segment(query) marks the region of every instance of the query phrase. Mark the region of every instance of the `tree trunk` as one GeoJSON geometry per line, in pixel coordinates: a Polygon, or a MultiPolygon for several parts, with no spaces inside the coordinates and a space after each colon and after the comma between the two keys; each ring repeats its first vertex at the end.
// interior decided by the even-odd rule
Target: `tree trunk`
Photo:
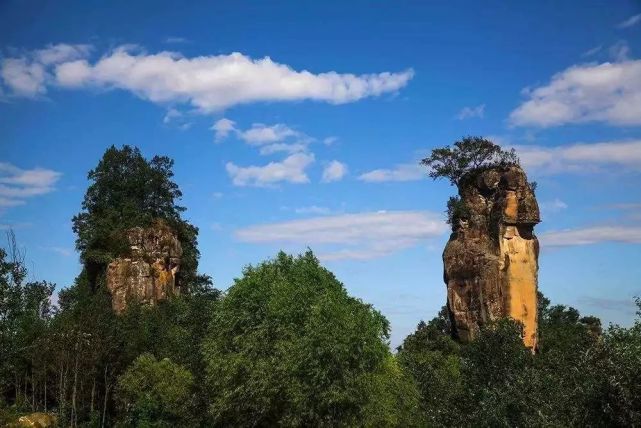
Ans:
{"type": "Polygon", "coordinates": [[[95,394],[96,380],[94,375],[93,380],[91,392],[91,395],[90,412],[93,416],[94,408],[94,402],[95,394]]]}
{"type": "Polygon", "coordinates": [[[103,404],[103,409],[101,423],[101,428],[104,428],[105,425],[106,413],[108,398],[109,387],[108,380],[108,365],[105,366],[104,375],[104,380],[105,390],[103,404]]]}
{"type": "Polygon", "coordinates": [[[72,410],[71,425],[75,427],[77,424],[77,406],[76,408],[77,400],[77,389],[78,367],[78,349],[76,345],[76,353],[74,365],[74,378],[72,398],[72,410]]]}

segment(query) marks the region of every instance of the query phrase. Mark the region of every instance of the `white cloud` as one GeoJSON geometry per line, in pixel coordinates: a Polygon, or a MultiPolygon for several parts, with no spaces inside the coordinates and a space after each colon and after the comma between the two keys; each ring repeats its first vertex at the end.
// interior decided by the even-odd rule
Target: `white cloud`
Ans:
{"type": "Polygon", "coordinates": [[[300,133],[283,124],[277,124],[269,126],[261,123],[254,123],[251,128],[243,131],[238,131],[239,138],[251,145],[259,145],[283,141],[289,137],[295,137],[300,135],[300,133]]]}
{"type": "Polygon", "coordinates": [[[72,249],[64,247],[56,246],[50,246],[48,247],[41,247],[42,249],[56,253],[62,256],[67,257],[71,256],[74,252],[72,249]]]}
{"type": "Polygon", "coordinates": [[[180,44],[187,43],[189,40],[183,37],[168,37],[165,39],[165,43],[172,44],[180,44]]]}
{"type": "Polygon", "coordinates": [[[231,132],[235,131],[235,122],[226,118],[222,118],[214,123],[214,124],[210,129],[215,131],[215,141],[219,142],[226,138],[231,132]]]}
{"type": "Polygon", "coordinates": [[[323,144],[329,146],[333,144],[338,141],[338,137],[334,136],[330,136],[323,139],[323,144]]]}
{"type": "Polygon", "coordinates": [[[595,55],[603,49],[603,45],[599,45],[595,47],[588,50],[581,54],[582,57],[587,57],[595,55]]]}
{"type": "Polygon", "coordinates": [[[542,246],[557,247],[597,244],[603,242],[612,242],[636,244],[641,243],[641,227],[637,226],[624,226],[597,226],[556,231],[550,231],[538,236],[542,246]]]}
{"type": "Polygon", "coordinates": [[[82,44],[77,44],[73,45],[67,44],[48,45],[46,48],[34,51],[34,59],[35,61],[45,65],[58,64],[69,61],[87,57],[92,49],[92,45],[82,44]]]}
{"type": "Polygon", "coordinates": [[[616,125],[641,125],[641,59],[615,63],[589,64],[573,66],[553,76],[549,84],[532,90],[527,89],[523,92],[529,99],[522,104],[510,114],[510,122],[515,125],[531,125],[545,127],[560,125],[568,123],[580,123],[592,121],[598,121],[616,125]]]}
{"type": "Polygon", "coordinates": [[[347,165],[337,160],[333,160],[324,168],[322,176],[322,182],[328,183],[331,182],[339,181],[348,173],[348,169],[347,165]]]}
{"type": "Polygon", "coordinates": [[[330,213],[331,211],[329,208],[325,207],[315,206],[317,205],[310,205],[312,206],[302,207],[297,208],[293,211],[298,214],[310,214],[325,215],[330,213]]]}
{"type": "Polygon", "coordinates": [[[263,166],[258,166],[240,167],[231,162],[226,163],[226,169],[235,186],[252,186],[263,187],[273,185],[280,182],[301,183],[308,183],[309,179],[305,171],[308,166],[313,163],[315,159],[313,154],[301,153],[297,153],[289,156],[281,162],[272,162],[263,166]]]}
{"type": "Polygon", "coordinates": [[[628,61],[629,57],[630,49],[628,44],[625,40],[621,40],[610,46],[608,51],[613,60],[620,62],[628,61]]]}
{"type": "Polygon", "coordinates": [[[130,91],[142,98],[156,103],[177,102],[187,103],[202,112],[214,112],[236,105],[257,102],[313,100],[337,104],[352,102],[365,98],[395,92],[404,87],[413,76],[413,70],[409,69],[398,73],[387,72],[361,75],[343,74],[333,71],[316,74],[306,70],[296,71],[287,65],[278,63],[268,57],[253,59],[240,53],[187,58],[178,53],[165,51],[154,54],[149,54],[134,46],[119,46],[92,64],[86,59],[65,62],[54,67],[57,84],[71,88],[89,87],[116,88],[130,91]]]}
{"type": "Polygon", "coordinates": [[[306,151],[308,147],[306,143],[277,143],[273,144],[270,144],[260,147],[259,151],[261,155],[268,155],[280,152],[283,152],[291,154],[306,151]]]}
{"type": "Polygon", "coordinates": [[[168,125],[174,126],[182,130],[189,129],[193,124],[187,120],[184,114],[180,111],[174,108],[169,108],[163,118],[163,124],[168,125]]]}
{"type": "Polygon", "coordinates": [[[309,145],[314,139],[283,124],[266,125],[261,123],[255,123],[248,129],[243,130],[237,127],[234,121],[224,118],[217,121],[211,128],[215,133],[215,141],[219,142],[226,138],[232,133],[249,145],[259,147],[259,151],[261,155],[268,155],[281,152],[291,154],[303,152],[307,151],[309,145]],[[296,142],[284,142],[292,139],[296,142]]]}
{"type": "Polygon", "coordinates": [[[43,95],[47,92],[46,86],[53,78],[50,74],[48,69],[52,66],[68,61],[76,60],[87,56],[91,50],[91,46],[87,45],[78,45],[59,44],[46,46],[46,48],[26,53],[19,57],[7,58],[0,61],[0,76],[13,95],[27,97],[35,97],[43,95]]]}
{"type": "Polygon", "coordinates": [[[56,183],[62,174],[52,170],[37,168],[26,170],[17,167],[8,163],[0,162],[0,208],[10,207],[24,204],[28,198],[52,192],[56,183]]]}
{"type": "Polygon", "coordinates": [[[568,205],[564,202],[558,198],[553,199],[555,200],[547,201],[542,201],[539,205],[542,211],[547,212],[553,213],[561,211],[567,209],[568,205]]]}
{"type": "Polygon", "coordinates": [[[165,124],[169,124],[170,123],[174,120],[181,117],[182,113],[174,108],[170,108],[166,113],[163,119],[163,123],[165,124]]]}
{"type": "Polygon", "coordinates": [[[641,14],[637,14],[630,17],[617,25],[618,28],[628,28],[633,26],[641,22],[641,14]]]}
{"type": "Polygon", "coordinates": [[[441,236],[448,229],[440,214],[418,211],[382,211],[319,217],[271,224],[250,226],[236,231],[235,236],[239,241],[257,243],[291,243],[313,247],[320,246],[326,252],[319,255],[322,260],[353,259],[368,259],[384,256],[416,245],[425,240],[441,236]],[[334,249],[326,249],[331,245],[334,249]]]}
{"type": "Polygon", "coordinates": [[[11,90],[13,94],[18,96],[33,97],[46,93],[46,88],[45,84],[46,74],[44,66],[38,63],[33,63],[24,58],[10,58],[2,60],[0,64],[0,73],[5,84],[11,90]]]}
{"type": "Polygon", "coordinates": [[[369,182],[405,181],[413,181],[423,179],[425,176],[425,171],[417,164],[400,164],[392,169],[378,169],[370,171],[359,176],[358,179],[362,181],[369,182]]]}
{"type": "Polygon", "coordinates": [[[465,107],[458,113],[457,118],[460,120],[471,118],[483,118],[484,114],[485,104],[483,104],[473,107],[465,107]]]}
{"type": "Polygon", "coordinates": [[[641,140],[631,140],[627,141],[618,141],[594,143],[580,143],[566,146],[548,147],[523,145],[513,146],[526,170],[546,174],[569,173],[583,173],[599,171],[608,166],[614,166],[616,171],[641,171],[641,140]]]}

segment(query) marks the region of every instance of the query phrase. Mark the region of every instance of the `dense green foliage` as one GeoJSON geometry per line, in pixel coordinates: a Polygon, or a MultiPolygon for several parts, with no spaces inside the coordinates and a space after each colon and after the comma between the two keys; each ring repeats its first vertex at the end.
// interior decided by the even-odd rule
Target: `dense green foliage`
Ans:
{"type": "Polygon", "coordinates": [[[549,307],[549,301],[541,296],[540,321],[540,352],[534,355],[522,345],[520,326],[511,320],[501,320],[483,329],[478,339],[467,345],[459,345],[450,338],[444,313],[428,323],[420,323],[416,332],[406,338],[397,355],[401,365],[412,373],[421,390],[423,407],[430,426],[634,426],[641,424],[641,386],[638,381],[641,371],[641,302],[637,302],[639,309],[637,321],[631,328],[612,326],[602,333],[598,319],[591,317],[581,317],[575,309],[559,305],[549,307]]]}
{"type": "Polygon", "coordinates": [[[174,363],[167,358],[159,361],[152,355],[148,353],[144,353],[137,358],[118,379],[116,393],[121,408],[119,425],[128,426],[163,427],[186,426],[192,425],[194,417],[193,398],[193,375],[183,367],[174,363]]]}
{"type": "Polygon", "coordinates": [[[197,247],[197,228],[181,218],[181,214],[186,209],[176,203],[183,196],[176,183],[172,181],[173,160],[164,156],[155,156],[150,160],[145,159],[138,149],[126,145],[119,149],[113,146],[106,151],[96,168],[90,171],[88,175],[90,183],[82,203],[82,211],[73,218],[73,229],[77,236],[76,245],[85,269],[88,273],[90,282],[94,283],[110,261],[128,251],[128,243],[124,234],[128,229],[138,226],[144,227],[149,226],[155,221],[163,220],[176,232],[183,249],[179,283],[187,285],[192,285],[197,282],[197,263],[199,255],[197,247]]]}
{"type": "MultiPolygon", "coordinates": [[[[11,234],[7,250],[0,250],[0,426],[7,425],[20,414],[36,411],[55,412],[62,426],[104,427],[109,426],[365,426],[369,427],[508,426],[641,426],[641,300],[636,324],[628,328],[613,326],[603,329],[598,318],[581,316],[577,310],[539,298],[540,348],[536,356],[523,346],[520,325],[506,319],[484,327],[475,341],[462,345],[451,338],[451,325],[446,308],[406,338],[395,355],[389,349],[389,324],[381,313],[347,293],[344,287],[310,252],[296,257],[280,253],[274,259],[246,268],[224,296],[212,287],[208,277],[197,275],[196,229],[181,219],[182,208],[174,204],[181,194],[171,179],[171,160],[162,157],[146,161],[135,148],[109,149],[95,171],[81,213],[73,219],[84,268],[73,285],[59,291],[56,305],[52,305],[53,283],[29,281],[23,254],[11,234]],[[131,302],[123,314],[114,314],[102,271],[104,264],[122,252],[122,233],[126,227],[148,224],[158,217],[182,231],[181,240],[193,262],[184,278],[187,292],[150,307],[131,302]]],[[[480,150],[476,163],[493,152],[480,150]]]]}
{"type": "Polygon", "coordinates": [[[382,315],[357,299],[348,296],[342,284],[328,271],[321,267],[311,252],[296,258],[280,253],[277,258],[255,267],[247,267],[242,278],[237,280],[221,303],[213,319],[204,352],[211,395],[210,411],[215,424],[225,426],[318,426],[357,425],[364,422],[372,426],[379,426],[386,421],[400,422],[412,414],[412,408],[417,406],[417,395],[411,390],[413,383],[402,375],[387,346],[389,324],[382,315]],[[389,389],[403,384],[404,390],[389,389]]]}
{"type": "Polygon", "coordinates": [[[447,146],[441,148],[433,149],[431,155],[420,162],[429,169],[429,176],[434,179],[447,178],[452,185],[458,185],[463,177],[470,173],[481,169],[499,166],[518,165],[519,161],[514,149],[504,150],[498,145],[482,137],[473,137],[469,136],[455,142],[453,147],[447,146]]]}

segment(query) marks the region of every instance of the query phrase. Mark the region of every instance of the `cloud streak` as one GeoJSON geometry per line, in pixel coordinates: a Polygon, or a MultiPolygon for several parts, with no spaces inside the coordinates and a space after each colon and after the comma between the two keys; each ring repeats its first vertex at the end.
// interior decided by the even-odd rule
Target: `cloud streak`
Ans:
{"type": "Polygon", "coordinates": [[[631,27],[641,22],[641,14],[637,14],[632,16],[620,23],[619,23],[617,27],[622,29],[631,27]]]}
{"type": "Polygon", "coordinates": [[[54,191],[56,183],[63,174],[49,169],[37,168],[25,170],[8,163],[0,162],[0,208],[4,208],[23,205],[27,199],[54,191]]]}
{"type": "Polygon", "coordinates": [[[375,183],[392,181],[393,182],[397,182],[421,180],[426,177],[424,169],[417,163],[415,164],[399,164],[391,169],[376,169],[360,175],[358,179],[365,182],[375,183]]]}
{"type": "Polygon", "coordinates": [[[596,244],[606,242],[637,244],[641,244],[641,227],[637,226],[596,226],[545,232],[538,237],[543,247],[559,247],[578,246],[596,244]]]}
{"type": "Polygon", "coordinates": [[[89,88],[120,89],[129,91],[141,98],[156,103],[185,103],[204,113],[220,111],[236,105],[260,102],[277,102],[311,100],[333,104],[343,104],[398,91],[409,83],[414,74],[412,69],[396,72],[385,72],[359,75],[332,71],[316,73],[306,70],[295,70],[288,65],[276,62],[269,57],[255,59],[237,52],[225,55],[186,57],[177,52],[163,51],[156,53],[148,53],[138,46],[124,45],[117,47],[92,63],[89,58],[90,47],[86,45],[73,45],[61,44],[26,53],[21,56],[4,59],[0,65],[0,73],[5,84],[14,95],[32,97],[45,93],[48,86],[52,85],[72,89],[89,88]]]}
{"type": "Polygon", "coordinates": [[[448,228],[440,214],[421,211],[383,211],[327,216],[246,227],[235,232],[236,239],[243,242],[256,243],[291,243],[313,247],[321,247],[320,259],[326,260],[357,259],[363,260],[382,257],[416,245],[425,240],[441,236],[448,228]]]}
{"type": "Polygon", "coordinates": [[[546,174],[599,172],[605,166],[616,166],[618,171],[641,171],[641,140],[628,140],[626,141],[617,141],[593,143],[580,143],[563,146],[551,147],[520,145],[514,146],[523,166],[529,171],[546,174]]]}

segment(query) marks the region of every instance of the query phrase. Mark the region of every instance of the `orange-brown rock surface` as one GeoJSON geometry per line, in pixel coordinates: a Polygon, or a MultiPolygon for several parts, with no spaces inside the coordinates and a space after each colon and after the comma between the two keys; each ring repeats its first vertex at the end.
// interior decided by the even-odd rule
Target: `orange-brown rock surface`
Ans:
{"type": "Polygon", "coordinates": [[[156,222],[151,227],[145,228],[138,227],[128,230],[127,235],[130,250],[128,255],[117,258],[108,265],[107,272],[107,285],[112,297],[112,307],[116,313],[122,313],[127,306],[127,302],[134,300],[149,304],[154,304],[165,299],[169,296],[178,292],[176,280],[176,275],[180,268],[182,249],[180,242],[173,231],[162,222],[156,222]]]}
{"type": "Polygon", "coordinates": [[[453,232],[444,250],[444,279],[447,286],[447,303],[455,335],[462,341],[468,341],[474,338],[482,325],[499,318],[507,316],[523,323],[523,338],[525,345],[533,349],[537,346],[537,295],[539,243],[532,230],[540,220],[538,205],[532,188],[523,170],[516,166],[491,168],[464,177],[459,184],[459,192],[462,210],[453,223],[453,232]]]}

